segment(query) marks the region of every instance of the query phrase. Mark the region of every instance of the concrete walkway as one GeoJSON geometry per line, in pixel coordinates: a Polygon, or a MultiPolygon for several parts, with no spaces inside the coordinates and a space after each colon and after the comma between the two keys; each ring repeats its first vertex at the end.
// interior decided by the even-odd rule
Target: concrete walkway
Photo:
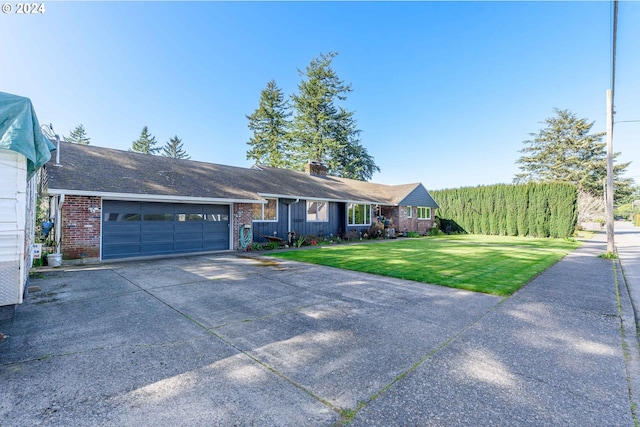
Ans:
{"type": "Polygon", "coordinates": [[[508,299],[294,262],[240,258],[228,254],[59,269],[34,277],[30,286],[39,287],[17,310],[14,320],[0,322],[0,331],[7,336],[0,344],[0,425],[159,425],[270,426],[475,426],[479,425],[540,426],[634,426],[633,402],[638,403],[638,346],[633,308],[627,287],[637,294],[640,245],[637,228],[617,224],[620,262],[596,257],[606,250],[605,235],[598,235],[508,299]]]}

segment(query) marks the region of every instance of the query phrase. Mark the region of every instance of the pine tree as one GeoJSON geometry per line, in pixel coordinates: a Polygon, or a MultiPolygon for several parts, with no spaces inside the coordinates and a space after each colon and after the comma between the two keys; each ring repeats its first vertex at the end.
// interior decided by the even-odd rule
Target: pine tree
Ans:
{"type": "Polygon", "coordinates": [[[132,142],[132,147],[128,150],[130,151],[147,154],[155,154],[160,151],[161,147],[156,147],[157,142],[154,136],[149,133],[147,126],[144,126],[138,139],[132,142]]]}
{"type": "Polygon", "coordinates": [[[360,144],[359,134],[353,114],[337,104],[347,99],[347,95],[352,91],[351,84],[347,84],[339,78],[331,66],[331,62],[337,53],[331,52],[313,59],[304,71],[298,70],[302,80],[298,85],[298,93],[292,96],[294,115],[291,134],[294,142],[293,150],[296,155],[297,168],[301,168],[308,161],[317,161],[327,164],[329,174],[363,180],[370,178],[374,171],[380,171],[373,159],[360,144]]]}
{"type": "Polygon", "coordinates": [[[261,94],[258,108],[250,115],[246,116],[249,121],[248,127],[254,133],[247,144],[252,148],[246,153],[246,158],[254,160],[257,164],[278,168],[292,168],[289,138],[290,114],[288,102],[284,98],[283,92],[276,84],[275,80],[270,80],[261,94]]]}
{"type": "Polygon", "coordinates": [[[168,141],[162,148],[163,151],[162,156],[178,159],[190,159],[190,157],[183,149],[183,144],[180,138],[176,135],[168,141]]]}
{"type": "Polygon", "coordinates": [[[84,145],[90,145],[90,139],[87,135],[85,130],[82,124],[79,124],[70,134],[68,137],[64,137],[64,141],[84,145]]]}
{"type": "MultiPolygon", "coordinates": [[[[556,116],[544,120],[546,127],[535,133],[529,135],[533,138],[523,142],[526,146],[520,152],[524,154],[517,161],[522,172],[514,177],[514,182],[548,182],[553,181],[571,183],[577,186],[581,190],[596,195],[603,195],[603,182],[606,177],[606,143],[601,141],[605,132],[590,134],[594,123],[583,118],[579,119],[568,110],[555,109],[556,116]]],[[[620,197],[626,194],[632,183],[631,179],[621,178],[629,163],[614,165],[614,179],[616,183],[616,196],[620,197]]],[[[616,158],[620,153],[614,153],[616,158]]]]}
{"type": "Polygon", "coordinates": [[[339,116],[340,124],[336,135],[336,139],[340,144],[340,148],[331,150],[329,154],[328,169],[331,170],[333,175],[356,180],[370,180],[375,172],[380,172],[380,168],[376,165],[374,160],[365,147],[361,145],[359,137],[361,131],[357,129],[353,113],[340,108],[339,116]]]}

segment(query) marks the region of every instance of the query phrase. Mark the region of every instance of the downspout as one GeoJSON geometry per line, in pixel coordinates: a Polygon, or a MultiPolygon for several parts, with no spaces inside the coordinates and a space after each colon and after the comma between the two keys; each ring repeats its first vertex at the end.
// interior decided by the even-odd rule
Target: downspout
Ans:
{"type": "Polygon", "coordinates": [[[56,152],[56,159],[55,166],[60,166],[60,138],[58,134],[56,134],[55,137],[57,143],[56,152]]]}
{"type": "Polygon", "coordinates": [[[61,253],[61,221],[62,215],[61,211],[65,198],[65,194],[61,194],[56,204],[56,217],[55,221],[56,233],[55,231],[56,239],[56,253],[59,254],[61,253]]]}
{"type": "Polygon", "coordinates": [[[291,203],[287,205],[288,207],[288,233],[290,233],[292,232],[292,228],[291,209],[291,205],[299,203],[300,199],[298,198],[297,197],[296,201],[291,203]]]}

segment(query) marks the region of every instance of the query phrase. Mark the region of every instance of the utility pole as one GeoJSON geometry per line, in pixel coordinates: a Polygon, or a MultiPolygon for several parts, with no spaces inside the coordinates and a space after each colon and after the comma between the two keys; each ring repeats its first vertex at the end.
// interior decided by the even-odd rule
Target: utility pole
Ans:
{"type": "Polygon", "coordinates": [[[606,133],[607,147],[607,175],[605,197],[605,207],[607,244],[607,252],[613,254],[615,249],[614,240],[614,199],[613,160],[613,92],[610,88],[606,93],[607,101],[607,129],[606,133]]]}
{"type": "Polygon", "coordinates": [[[612,46],[611,71],[611,89],[607,90],[607,131],[606,135],[607,141],[607,182],[605,196],[605,207],[607,242],[607,252],[611,254],[615,254],[614,235],[614,181],[613,177],[614,173],[613,166],[613,126],[615,82],[616,64],[617,32],[618,12],[618,0],[613,0],[612,46]]]}

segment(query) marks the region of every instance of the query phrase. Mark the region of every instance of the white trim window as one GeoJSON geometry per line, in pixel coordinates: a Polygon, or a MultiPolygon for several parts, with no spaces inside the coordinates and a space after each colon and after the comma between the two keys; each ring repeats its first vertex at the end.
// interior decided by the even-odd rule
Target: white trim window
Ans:
{"type": "Polygon", "coordinates": [[[265,204],[257,203],[253,203],[253,221],[260,222],[278,222],[278,199],[272,198],[265,198],[266,202],[265,204]]]}
{"type": "Polygon", "coordinates": [[[366,204],[348,203],[348,225],[371,225],[371,204],[366,204]]]}
{"type": "Polygon", "coordinates": [[[429,207],[417,207],[417,215],[418,219],[427,220],[431,219],[431,208],[429,207]]]}
{"type": "Polygon", "coordinates": [[[308,222],[329,222],[329,202],[325,201],[306,201],[306,217],[308,222]]]}
{"type": "Polygon", "coordinates": [[[406,207],[407,209],[407,218],[412,218],[412,206],[408,206],[406,207]]]}

